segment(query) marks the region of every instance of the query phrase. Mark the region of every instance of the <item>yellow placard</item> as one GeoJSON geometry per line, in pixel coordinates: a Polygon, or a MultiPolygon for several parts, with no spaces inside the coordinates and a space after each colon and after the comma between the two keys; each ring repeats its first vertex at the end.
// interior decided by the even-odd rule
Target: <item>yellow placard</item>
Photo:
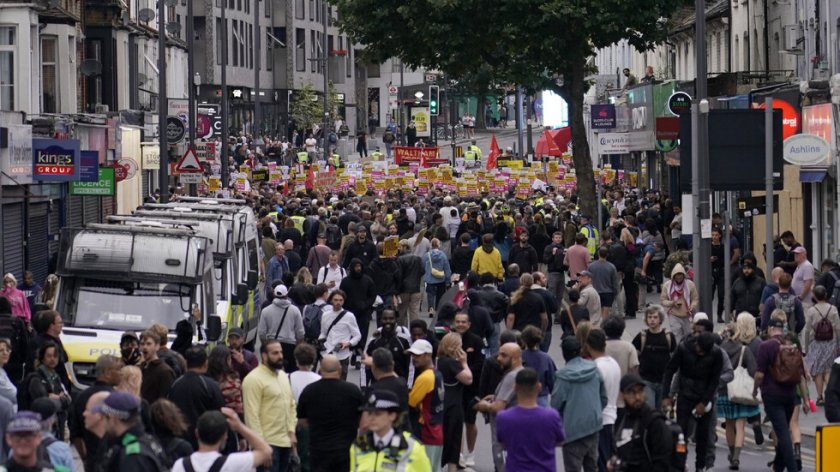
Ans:
{"type": "Polygon", "coordinates": [[[211,176],[208,180],[208,191],[211,193],[219,191],[221,188],[221,178],[219,177],[211,176]]]}
{"type": "Polygon", "coordinates": [[[840,470],[840,450],[837,446],[840,442],[840,424],[826,424],[817,426],[815,437],[816,471],[833,471],[840,470]]]}

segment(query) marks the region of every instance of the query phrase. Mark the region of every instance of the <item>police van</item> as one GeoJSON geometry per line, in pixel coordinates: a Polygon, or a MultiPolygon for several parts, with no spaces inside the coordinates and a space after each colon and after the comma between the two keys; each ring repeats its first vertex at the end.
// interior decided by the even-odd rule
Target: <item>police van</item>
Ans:
{"type": "Polygon", "coordinates": [[[157,322],[165,325],[173,333],[178,322],[189,318],[198,309],[209,341],[219,340],[222,333],[221,319],[216,313],[213,262],[206,238],[189,229],[142,225],[89,224],[84,229],[64,228],[61,234],[57,271],[60,279],[55,308],[63,315],[65,323],[61,338],[69,359],[68,372],[74,385],[80,388],[93,382],[95,361],[102,354],[120,355],[120,338],[125,331],[141,332],[157,322]]]}
{"type": "Polygon", "coordinates": [[[223,337],[225,337],[229,327],[242,327],[246,332],[246,343],[256,339],[257,329],[256,322],[251,326],[247,322],[243,327],[240,320],[234,320],[234,315],[238,308],[246,306],[249,302],[250,291],[246,282],[240,281],[237,270],[242,264],[240,253],[236,248],[235,241],[244,239],[245,225],[234,225],[234,215],[187,211],[175,211],[175,209],[163,209],[159,210],[138,210],[131,216],[111,216],[108,220],[130,225],[153,221],[160,224],[193,229],[197,234],[207,237],[214,264],[214,289],[217,300],[216,312],[223,320],[223,337]],[[239,226],[239,235],[234,234],[234,226],[239,226]]]}
{"type": "Polygon", "coordinates": [[[264,293],[265,268],[262,263],[263,258],[256,216],[245,200],[237,199],[221,199],[190,197],[179,197],[178,201],[165,204],[149,203],[143,205],[142,210],[167,211],[186,217],[192,213],[207,213],[229,215],[233,220],[234,249],[236,253],[234,286],[245,284],[248,288],[248,299],[246,303],[232,306],[231,325],[245,329],[249,341],[255,338],[260,315],[261,299],[264,293]]]}

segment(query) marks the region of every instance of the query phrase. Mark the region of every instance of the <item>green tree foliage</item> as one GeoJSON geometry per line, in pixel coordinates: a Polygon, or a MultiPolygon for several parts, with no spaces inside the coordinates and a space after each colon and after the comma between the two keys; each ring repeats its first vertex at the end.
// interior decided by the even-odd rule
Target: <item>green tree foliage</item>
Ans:
{"type": "Polygon", "coordinates": [[[599,49],[626,38],[637,50],[648,50],[665,39],[668,27],[667,19],[685,0],[358,0],[329,0],[340,12],[341,26],[356,42],[364,45],[367,60],[382,62],[391,57],[398,57],[408,66],[438,69],[452,79],[465,79],[486,67],[492,74],[488,83],[520,83],[531,91],[549,88],[560,94],[568,102],[573,136],[573,151],[583,211],[592,214],[597,212],[593,168],[584,126],[583,99],[588,86],[586,76],[594,71],[587,67],[587,60],[599,49]]]}
{"type": "Polygon", "coordinates": [[[296,92],[290,105],[290,115],[300,129],[311,129],[317,123],[322,122],[323,110],[323,104],[318,98],[312,85],[307,83],[297,92],[296,92]]]}

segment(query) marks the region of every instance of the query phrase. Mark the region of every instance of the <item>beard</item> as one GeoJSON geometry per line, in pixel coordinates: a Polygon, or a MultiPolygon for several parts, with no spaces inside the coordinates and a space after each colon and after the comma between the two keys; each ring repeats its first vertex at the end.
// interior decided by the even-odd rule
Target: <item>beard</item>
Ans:
{"type": "Polygon", "coordinates": [[[276,362],[274,362],[269,359],[266,362],[266,366],[272,369],[277,370],[281,370],[284,368],[284,364],[282,359],[276,362]]]}

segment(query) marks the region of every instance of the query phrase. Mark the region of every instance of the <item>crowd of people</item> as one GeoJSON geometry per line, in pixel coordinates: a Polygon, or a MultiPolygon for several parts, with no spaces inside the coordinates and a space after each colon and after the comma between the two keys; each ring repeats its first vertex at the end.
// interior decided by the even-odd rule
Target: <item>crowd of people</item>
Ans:
{"type": "Polygon", "coordinates": [[[791,232],[782,233],[774,250],[775,266],[765,275],[734,233],[730,242],[729,267],[725,266],[722,220],[715,216],[710,261],[717,298],[717,325],[702,311],[679,207],[657,193],[619,187],[604,194],[602,222],[580,211],[576,192],[547,190],[524,200],[487,195],[463,199],[439,189],[424,197],[396,190],[380,195],[312,190],[289,194],[259,183],[236,197],[243,198],[257,215],[266,281],[256,344],[247,343],[245,331],[233,326],[222,343],[196,345],[189,322],[179,323],[174,342],[163,324],[121,335],[120,356],[101,355],[95,365],[96,382],[81,391],[69,383],[61,337],[63,318],[53,307],[58,279],[51,275],[41,288],[27,272],[21,283],[6,273],[0,299],[0,424],[6,437],[0,457],[9,470],[75,469],[71,444],[87,470],[282,471],[395,470],[422,471],[475,467],[479,421],[489,424],[493,463],[497,472],[555,470],[558,446],[566,471],[673,470],[685,465],[687,444],[695,444],[695,471],[713,468],[716,423],[725,421],[729,468],[738,471],[748,423],[758,444],[763,443],[762,416],[771,423],[775,445],[774,470],[801,471],[799,414],[824,407],[827,420],[840,421],[840,361],[836,361],[840,328],[840,266],[826,259],[817,272],[791,232]],[[641,316],[647,329],[625,339],[626,321],[641,316]],[[548,354],[553,342],[562,351],[562,360],[548,354]],[[722,294],[730,292],[733,306],[726,311],[722,294]],[[645,303],[656,291],[660,303],[645,303]],[[724,285],[729,270],[733,285],[724,285]]]}

